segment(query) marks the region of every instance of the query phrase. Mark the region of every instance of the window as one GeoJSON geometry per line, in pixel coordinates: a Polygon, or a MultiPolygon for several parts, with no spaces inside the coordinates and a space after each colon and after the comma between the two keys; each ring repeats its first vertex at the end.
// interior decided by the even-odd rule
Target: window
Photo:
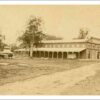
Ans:
{"type": "Polygon", "coordinates": [[[51,46],[51,44],[48,44],[48,48],[52,47],[51,46]]]}
{"type": "Polygon", "coordinates": [[[69,47],[72,47],[72,44],[69,44],[69,47]]]}
{"type": "Polygon", "coordinates": [[[68,47],[68,44],[65,44],[65,47],[68,47]]]}
{"type": "Polygon", "coordinates": [[[47,48],[47,44],[45,44],[45,48],[47,48]]]}
{"type": "Polygon", "coordinates": [[[64,44],[64,48],[67,47],[67,44],[64,44]]]}
{"type": "Polygon", "coordinates": [[[58,48],[58,44],[55,44],[55,47],[58,48]]]}
{"type": "Polygon", "coordinates": [[[89,48],[92,48],[91,44],[90,43],[89,48]]]}
{"type": "Polygon", "coordinates": [[[53,48],[53,44],[51,44],[50,47],[53,48]]]}
{"type": "Polygon", "coordinates": [[[69,44],[67,44],[67,47],[70,48],[72,46],[69,44]]]}
{"type": "Polygon", "coordinates": [[[58,48],[60,48],[60,44],[58,44],[58,48]]]}
{"type": "Polygon", "coordinates": [[[96,45],[96,49],[99,49],[99,45],[96,45]]]}
{"type": "Polygon", "coordinates": [[[95,44],[92,44],[92,48],[94,49],[95,48],[95,44]]]}
{"type": "Polygon", "coordinates": [[[97,49],[99,49],[99,45],[97,45],[97,49]]]}
{"type": "Polygon", "coordinates": [[[56,47],[59,48],[59,44],[56,44],[56,47]]]}
{"type": "Polygon", "coordinates": [[[62,48],[66,47],[64,46],[66,45],[62,44],[62,48]]]}
{"type": "Polygon", "coordinates": [[[83,45],[82,43],[82,47],[85,47],[84,43],[83,45]]]}
{"type": "Polygon", "coordinates": [[[90,48],[90,44],[85,45],[88,47],[86,48],[90,48]]]}
{"type": "Polygon", "coordinates": [[[50,46],[50,44],[46,44],[46,48],[49,48],[50,46]]]}
{"type": "Polygon", "coordinates": [[[77,48],[78,47],[81,45],[77,44],[77,48]]]}
{"type": "Polygon", "coordinates": [[[74,47],[77,47],[77,44],[74,44],[74,47]]]}
{"type": "Polygon", "coordinates": [[[62,46],[64,45],[60,44],[60,48],[62,48],[62,46]]]}
{"type": "Polygon", "coordinates": [[[74,47],[74,44],[72,44],[72,47],[74,47]]]}

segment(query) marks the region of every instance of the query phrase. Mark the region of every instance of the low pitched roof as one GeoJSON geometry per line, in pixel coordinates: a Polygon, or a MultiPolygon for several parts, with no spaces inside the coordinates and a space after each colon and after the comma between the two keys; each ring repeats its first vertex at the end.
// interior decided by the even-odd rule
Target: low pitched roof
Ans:
{"type": "Polygon", "coordinates": [[[80,52],[86,49],[87,48],[36,48],[38,49],[34,48],[33,51],[47,51],[51,52],[49,51],[54,52],[61,52],[59,51],[64,52],[80,52]]]}
{"type": "MultiPolygon", "coordinates": [[[[87,48],[34,48],[33,51],[42,51],[55,52],[80,52],[86,49],[87,48]]],[[[25,50],[27,49],[19,49],[14,51],[29,51],[29,49],[25,50]]]]}
{"type": "Polygon", "coordinates": [[[43,43],[70,43],[73,42],[71,43],[75,42],[73,43],[78,42],[87,42],[89,40],[87,39],[73,39],[69,40],[44,40],[43,43]]]}

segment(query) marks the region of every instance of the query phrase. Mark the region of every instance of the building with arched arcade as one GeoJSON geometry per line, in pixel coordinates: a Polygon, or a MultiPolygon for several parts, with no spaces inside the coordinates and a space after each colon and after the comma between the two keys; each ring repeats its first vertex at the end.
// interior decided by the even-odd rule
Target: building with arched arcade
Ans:
{"type": "MultiPolygon", "coordinates": [[[[91,37],[90,38],[80,39],[73,39],[69,41],[61,40],[53,40],[43,41],[43,46],[40,48],[34,48],[33,51],[33,57],[44,58],[49,58],[64,59],[100,59],[100,40],[99,38],[91,37]]],[[[21,54],[19,53],[25,54],[27,52],[28,54],[29,50],[27,49],[28,50],[23,49],[19,49],[14,51],[16,52],[14,53],[18,53],[21,54]]]]}

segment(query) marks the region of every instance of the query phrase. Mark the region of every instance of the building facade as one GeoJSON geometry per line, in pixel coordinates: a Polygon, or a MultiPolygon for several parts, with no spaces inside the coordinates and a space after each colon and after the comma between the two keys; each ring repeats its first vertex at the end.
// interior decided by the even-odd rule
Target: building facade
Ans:
{"type": "MultiPolygon", "coordinates": [[[[90,37],[92,38],[80,39],[73,39],[69,41],[59,40],[43,41],[43,47],[39,48],[34,48],[33,51],[33,57],[45,58],[49,58],[64,59],[100,59],[100,39],[98,38],[90,37]]],[[[27,52],[28,54],[28,50],[23,49],[20,49],[15,51],[17,53],[23,53],[27,52]]]]}

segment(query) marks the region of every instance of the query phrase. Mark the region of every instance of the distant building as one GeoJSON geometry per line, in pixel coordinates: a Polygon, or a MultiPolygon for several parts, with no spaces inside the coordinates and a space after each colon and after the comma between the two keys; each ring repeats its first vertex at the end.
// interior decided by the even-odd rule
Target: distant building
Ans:
{"type": "Polygon", "coordinates": [[[3,52],[4,53],[10,53],[11,51],[10,47],[9,46],[5,46],[3,52]]]}
{"type": "MultiPolygon", "coordinates": [[[[44,43],[42,48],[34,48],[33,53],[33,57],[40,57],[51,58],[55,58],[59,59],[57,58],[66,59],[100,59],[100,40],[99,38],[91,37],[90,38],[80,39],[73,39],[69,41],[60,40],[56,40],[44,41],[42,42],[44,43]]],[[[17,53],[23,52],[27,52],[29,51],[24,49],[20,49],[15,51],[17,53]]]]}

